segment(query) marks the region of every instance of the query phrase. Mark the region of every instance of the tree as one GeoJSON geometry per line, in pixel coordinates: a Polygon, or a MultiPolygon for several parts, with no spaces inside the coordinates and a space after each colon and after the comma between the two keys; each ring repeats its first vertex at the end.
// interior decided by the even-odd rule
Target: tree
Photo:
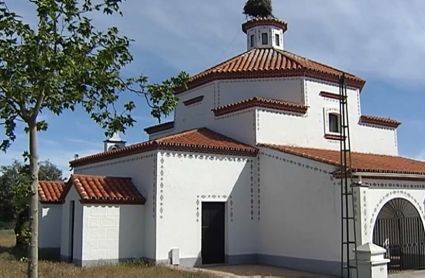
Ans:
{"type": "MultiPolygon", "coordinates": [[[[28,200],[30,183],[29,166],[23,164],[16,160],[14,160],[12,164],[7,166],[0,166],[0,221],[8,222],[13,224],[16,237],[16,247],[20,248],[27,246],[28,232],[27,228],[29,216],[29,204],[28,200]]],[[[56,165],[48,161],[39,162],[39,180],[58,181],[63,181],[62,172],[56,165]]]]}
{"type": "Polygon", "coordinates": [[[54,164],[48,160],[39,163],[39,171],[38,176],[39,180],[48,181],[65,181],[65,179],[63,176],[63,172],[54,164]]]}
{"type": "Polygon", "coordinates": [[[243,14],[252,18],[261,17],[273,17],[273,13],[272,15],[273,10],[271,0],[248,0],[245,5],[244,8],[243,14]]]}
{"type": "Polygon", "coordinates": [[[105,31],[97,30],[92,23],[91,16],[97,13],[106,15],[117,14],[122,15],[119,5],[123,0],[27,0],[35,6],[37,25],[34,29],[14,12],[9,10],[4,0],[0,1],[0,125],[4,125],[6,138],[0,145],[0,149],[5,151],[16,137],[15,131],[19,123],[24,124],[29,140],[29,149],[26,155],[29,161],[31,189],[30,194],[30,222],[31,238],[29,247],[28,277],[37,277],[38,267],[38,195],[37,191],[38,179],[38,155],[37,132],[48,129],[48,122],[39,120],[39,114],[46,110],[58,115],[69,109],[73,111],[78,106],[82,107],[96,123],[104,129],[106,136],[110,136],[116,131],[125,133],[125,129],[133,125],[135,121],[132,116],[132,112],[136,106],[134,100],[124,103],[121,113],[116,107],[121,95],[130,92],[145,99],[150,107],[152,115],[159,119],[172,111],[178,101],[174,93],[174,87],[185,87],[189,76],[182,71],[178,76],[166,80],[159,84],[150,84],[146,75],[124,78],[121,73],[123,68],[133,61],[133,57],[129,50],[131,39],[121,35],[116,27],[110,27],[105,31]]]}

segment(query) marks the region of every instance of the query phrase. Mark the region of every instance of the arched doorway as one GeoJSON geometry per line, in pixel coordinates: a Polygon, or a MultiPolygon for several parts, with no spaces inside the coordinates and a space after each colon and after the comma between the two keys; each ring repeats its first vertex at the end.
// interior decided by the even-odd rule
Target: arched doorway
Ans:
{"type": "Polygon", "coordinates": [[[397,198],[386,203],[379,213],[374,227],[373,236],[373,242],[378,245],[384,247],[387,251],[386,257],[391,260],[388,266],[389,272],[394,272],[412,269],[425,269],[425,233],[421,218],[415,207],[407,200],[401,198],[397,198]]]}

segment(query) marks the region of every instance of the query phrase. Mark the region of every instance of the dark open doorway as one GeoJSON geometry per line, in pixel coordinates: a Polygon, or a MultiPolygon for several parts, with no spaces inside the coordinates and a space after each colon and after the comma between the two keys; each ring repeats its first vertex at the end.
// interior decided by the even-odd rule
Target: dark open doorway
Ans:
{"type": "Polygon", "coordinates": [[[219,264],[225,262],[225,202],[203,202],[202,205],[202,252],[201,250],[202,262],[204,264],[219,264]]]}
{"type": "Polygon", "coordinates": [[[69,210],[70,208],[69,214],[70,212],[70,216],[69,221],[70,219],[69,228],[69,262],[73,263],[74,253],[74,232],[75,214],[75,201],[71,201],[69,210]]]}

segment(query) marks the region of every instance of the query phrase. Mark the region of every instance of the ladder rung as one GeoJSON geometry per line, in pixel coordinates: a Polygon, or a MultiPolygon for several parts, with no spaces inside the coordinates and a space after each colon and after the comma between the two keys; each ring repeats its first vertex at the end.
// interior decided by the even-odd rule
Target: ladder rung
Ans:
{"type": "MultiPolygon", "coordinates": [[[[354,193],[350,187],[353,183],[351,176],[352,174],[350,156],[351,151],[349,128],[350,123],[348,120],[348,98],[345,80],[345,76],[344,74],[340,77],[339,84],[339,94],[340,98],[339,100],[341,117],[341,121],[339,126],[340,130],[340,135],[343,139],[340,145],[341,166],[340,170],[341,180],[341,201],[347,202],[352,201],[354,204],[354,193]]],[[[341,240],[343,245],[347,250],[351,248],[356,248],[357,244],[356,237],[350,235],[349,230],[356,228],[356,221],[357,217],[347,209],[342,208],[343,214],[341,217],[342,223],[347,226],[346,228],[342,227],[345,235],[341,240]]],[[[342,256],[342,262],[344,263],[343,270],[349,273],[353,270],[358,271],[358,266],[357,257],[352,256],[347,254],[348,257],[342,256]]]]}
{"type": "Polygon", "coordinates": [[[345,266],[342,268],[347,269],[357,269],[357,267],[355,266],[345,266]]]}
{"type": "Polygon", "coordinates": [[[354,241],[347,241],[349,242],[346,241],[342,243],[345,244],[356,244],[356,242],[354,241]]]}

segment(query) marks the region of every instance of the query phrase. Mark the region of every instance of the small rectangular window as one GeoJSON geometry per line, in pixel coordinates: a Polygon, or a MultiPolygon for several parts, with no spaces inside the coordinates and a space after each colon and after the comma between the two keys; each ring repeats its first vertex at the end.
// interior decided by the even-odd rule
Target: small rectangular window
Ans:
{"type": "Polygon", "coordinates": [[[280,38],[279,34],[275,34],[275,42],[276,46],[280,46],[280,38]]]}
{"type": "Polygon", "coordinates": [[[267,45],[268,43],[268,34],[266,33],[262,33],[262,43],[263,45],[267,45]]]}
{"type": "Polygon", "coordinates": [[[254,45],[255,36],[253,35],[251,35],[250,42],[251,47],[255,46],[254,45]]]}
{"type": "Polygon", "coordinates": [[[329,131],[333,133],[340,133],[340,118],[338,114],[329,113],[329,131]]]}

